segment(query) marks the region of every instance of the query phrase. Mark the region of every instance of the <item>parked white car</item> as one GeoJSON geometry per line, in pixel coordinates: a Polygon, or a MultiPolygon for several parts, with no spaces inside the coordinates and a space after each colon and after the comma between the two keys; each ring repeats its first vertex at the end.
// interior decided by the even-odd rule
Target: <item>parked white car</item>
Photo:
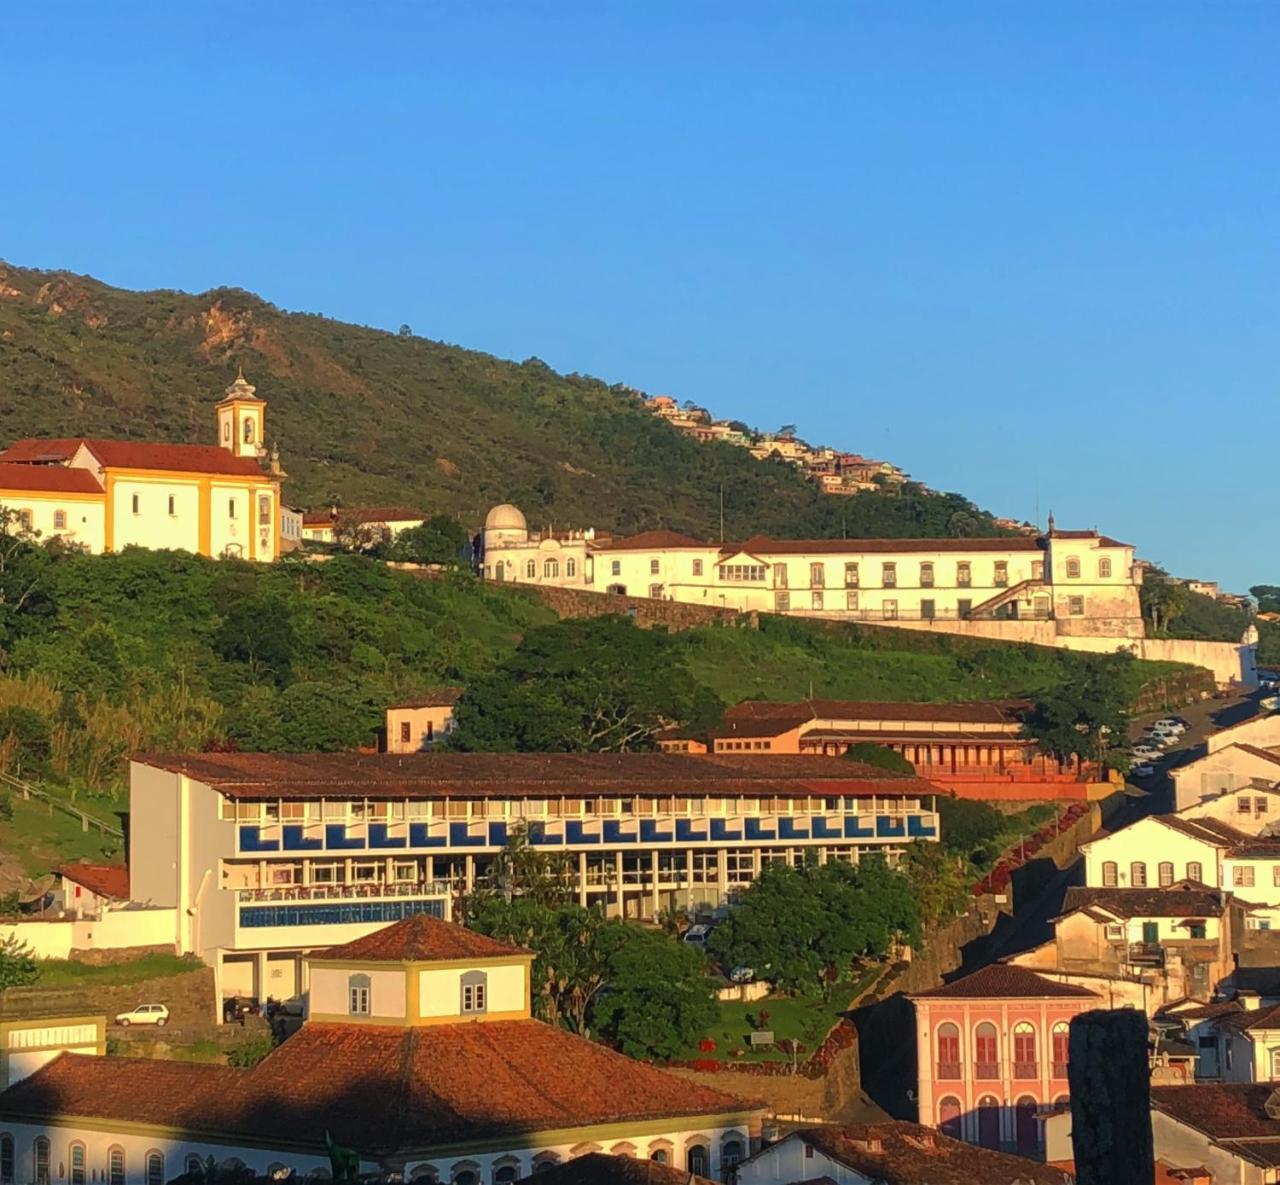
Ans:
{"type": "Polygon", "coordinates": [[[1186,731],[1186,725],[1179,719],[1175,717],[1167,717],[1153,722],[1152,729],[1165,729],[1170,730],[1179,735],[1186,731]]]}
{"type": "Polygon", "coordinates": [[[683,941],[690,944],[701,946],[705,946],[711,931],[711,927],[704,924],[695,924],[690,926],[683,936],[683,941]]]}
{"type": "Polygon", "coordinates": [[[116,1015],[115,1022],[120,1025],[126,1027],[133,1025],[154,1025],[161,1028],[169,1022],[169,1010],[165,1004],[139,1004],[131,1010],[116,1015]]]}

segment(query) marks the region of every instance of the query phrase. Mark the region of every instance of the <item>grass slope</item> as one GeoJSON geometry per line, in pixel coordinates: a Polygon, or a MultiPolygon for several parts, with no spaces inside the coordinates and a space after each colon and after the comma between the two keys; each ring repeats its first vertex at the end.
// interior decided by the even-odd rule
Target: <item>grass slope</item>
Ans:
{"type": "Polygon", "coordinates": [[[0,265],[0,446],[24,435],[95,435],[156,440],[213,442],[213,406],[240,365],[268,402],[268,437],[279,442],[289,474],[286,498],[302,505],[392,503],[457,514],[473,528],[496,502],[515,501],[532,519],[626,531],[665,526],[711,537],[718,525],[721,488],[730,537],[763,531],[792,536],[993,534],[994,523],[960,496],[862,495],[852,499],[824,497],[782,461],[758,462],[731,445],[700,445],[643,411],[634,392],[586,376],[557,374],[535,358],[519,364],[446,344],[281,310],[242,290],[223,289],[195,295],[172,291],[131,292],[65,273],[22,269],[0,265]]]}

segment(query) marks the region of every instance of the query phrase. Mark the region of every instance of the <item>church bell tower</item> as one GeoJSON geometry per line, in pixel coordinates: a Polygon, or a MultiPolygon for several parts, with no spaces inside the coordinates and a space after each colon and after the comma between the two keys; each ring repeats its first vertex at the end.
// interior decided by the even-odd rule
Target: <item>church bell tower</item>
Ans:
{"type": "Polygon", "coordinates": [[[256,396],[256,388],[247,382],[241,370],[237,378],[226,390],[224,398],[216,405],[217,418],[218,444],[237,456],[258,459],[266,455],[264,439],[265,401],[256,396]]]}

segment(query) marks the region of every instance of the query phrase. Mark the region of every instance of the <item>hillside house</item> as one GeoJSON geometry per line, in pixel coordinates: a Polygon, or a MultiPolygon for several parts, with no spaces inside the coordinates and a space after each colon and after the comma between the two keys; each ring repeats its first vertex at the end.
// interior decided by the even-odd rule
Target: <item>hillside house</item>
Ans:
{"type": "Polygon", "coordinates": [[[453,730],[453,709],[464,689],[458,686],[448,686],[435,689],[422,695],[391,705],[386,709],[385,750],[391,753],[429,752],[438,741],[447,736],[453,730]]]}

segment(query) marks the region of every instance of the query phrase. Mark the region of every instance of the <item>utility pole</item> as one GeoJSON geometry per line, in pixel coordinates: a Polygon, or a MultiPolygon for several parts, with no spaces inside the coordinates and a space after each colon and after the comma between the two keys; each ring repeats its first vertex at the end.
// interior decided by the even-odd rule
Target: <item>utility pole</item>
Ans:
{"type": "Polygon", "coordinates": [[[724,526],[724,492],[723,483],[721,482],[719,488],[719,540],[722,545],[725,537],[724,526]]]}

